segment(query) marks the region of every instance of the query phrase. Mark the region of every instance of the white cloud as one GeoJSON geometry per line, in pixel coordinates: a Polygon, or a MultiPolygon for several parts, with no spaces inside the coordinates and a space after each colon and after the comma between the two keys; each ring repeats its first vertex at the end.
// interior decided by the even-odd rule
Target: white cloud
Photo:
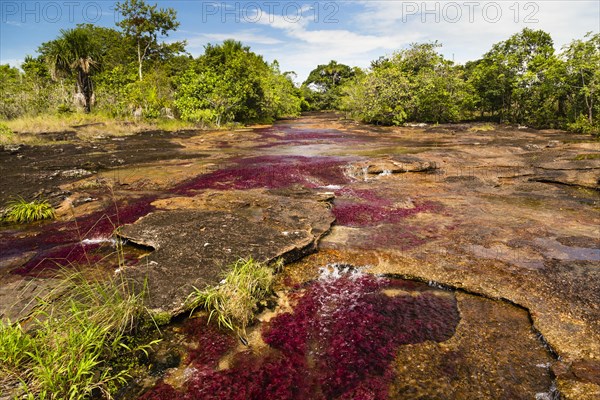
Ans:
{"type": "Polygon", "coordinates": [[[256,30],[240,30],[242,31],[223,33],[194,33],[186,35],[187,45],[188,50],[194,54],[201,54],[205,45],[209,43],[221,42],[228,39],[234,39],[248,45],[280,45],[284,42],[271,36],[263,34],[256,30]]]}
{"type": "Polygon", "coordinates": [[[12,67],[20,68],[21,65],[24,61],[24,59],[14,58],[3,58],[1,59],[0,60],[0,65],[3,65],[8,64],[12,67]]]}
{"type": "Polygon", "coordinates": [[[22,27],[24,25],[21,23],[16,21],[6,20],[7,21],[3,21],[3,23],[7,23],[6,24],[18,27],[22,27]]]}
{"type": "Polygon", "coordinates": [[[600,1],[536,1],[505,2],[501,1],[431,1],[425,2],[403,1],[370,1],[364,0],[359,3],[363,6],[363,11],[355,16],[356,22],[363,30],[385,36],[391,32],[418,32],[418,41],[428,41],[439,40],[444,46],[441,51],[448,57],[455,55],[458,63],[478,58],[490,49],[493,44],[503,40],[527,27],[533,29],[541,29],[551,34],[557,50],[573,39],[581,37],[588,31],[600,31],[600,1]]]}
{"type": "Polygon", "coordinates": [[[270,61],[277,59],[280,63],[282,70],[293,70],[297,72],[299,81],[303,80],[315,66],[334,60],[353,66],[368,67],[371,60],[406,47],[411,43],[439,40],[444,46],[439,50],[447,57],[461,63],[481,57],[493,44],[506,39],[526,27],[545,30],[553,36],[557,50],[563,45],[591,30],[600,31],[599,22],[600,2],[592,0],[563,2],[559,1],[436,1],[383,1],[362,0],[336,3],[340,8],[334,18],[339,20],[338,24],[324,23],[325,11],[321,6],[321,18],[315,18],[316,11],[308,6],[283,12],[281,7],[269,14],[266,7],[255,9],[251,7],[241,13],[239,23],[221,22],[216,32],[205,33],[178,31],[185,34],[190,52],[195,55],[201,54],[206,43],[233,38],[251,46],[254,51],[265,56],[270,61]]]}
{"type": "Polygon", "coordinates": [[[254,22],[262,25],[266,25],[284,35],[288,40],[285,45],[275,49],[263,49],[262,54],[268,59],[277,59],[284,70],[291,69],[297,71],[299,80],[304,80],[311,70],[319,64],[323,64],[333,60],[354,66],[367,67],[371,60],[381,55],[390,53],[394,50],[400,48],[417,39],[416,33],[402,34],[395,33],[382,35],[372,34],[363,34],[345,29],[311,29],[312,26],[320,26],[311,22],[312,16],[304,8],[302,13],[298,13],[298,17],[261,13],[254,22]]]}

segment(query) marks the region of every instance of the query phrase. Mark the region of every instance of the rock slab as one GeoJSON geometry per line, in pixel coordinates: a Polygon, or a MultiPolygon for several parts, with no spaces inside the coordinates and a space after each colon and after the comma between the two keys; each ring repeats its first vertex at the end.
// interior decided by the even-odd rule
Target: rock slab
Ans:
{"type": "Polygon", "coordinates": [[[134,266],[125,268],[122,273],[140,283],[146,281],[148,292],[147,305],[154,312],[176,315],[186,311],[186,300],[194,287],[201,288],[219,283],[228,266],[240,258],[251,257],[259,261],[270,262],[280,258],[290,262],[315,250],[319,240],[330,228],[334,220],[325,197],[313,194],[272,194],[259,190],[202,194],[199,200],[195,202],[183,197],[180,205],[162,201],[162,206],[168,209],[150,214],[134,223],[123,227],[119,235],[136,244],[151,247],[154,251],[134,266]]]}

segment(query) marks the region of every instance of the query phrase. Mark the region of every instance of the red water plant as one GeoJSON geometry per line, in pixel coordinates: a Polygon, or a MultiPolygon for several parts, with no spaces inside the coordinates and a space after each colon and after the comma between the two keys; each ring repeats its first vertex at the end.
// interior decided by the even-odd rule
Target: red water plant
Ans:
{"type": "Polygon", "coordinates": [[[431,201],[414,202],[413,207],[404,208],[390,206],[388,201],[384,200],[366,203],[362,202],[352,202],[341,200],[343,201],[336,201],[333,212],[336,218],[337,224],[347,226],[357,226],[355,227],[377,225],[383,223],[394,223],[399,222],[408,217],[423,212],[437,212],[442,209],[441,204],[431,201]]]}
{"type": "Polygon", "coordinates": [[[236,355],[229,370],[216,371],[214,355],[222,353],[220,333],[209,333],[212,328],[208,327],[193,334],[206,344],[197,351],[207,351],[207,357],[190,356],[197,370],[182,391],[170,390],[163,382],[142,396],[143,400],[189,399],[387,399],[388,388],[394,377],[394,371],[390,364],[399,345],[427,341],[444,341],[452,336],[459,319],[455,301],[452,297],[435,295],[435,290],[423,284],[392,279],[386,279],[355,273],[351,271],[319,280],[295,292],[292,296],[296,304],[293,312],[281,314],[262,327],[262,335],[269,348],[260,355],[254,354],[251,349],[236,355]],[[387,288],[398,289],[415,294],[398,294],[391,296],[381,290],[387,288]],[[211,348],[211,339],[218,344],[211,348]]]}
{"type": "Polygon", "coordinates": [[[21,238],[12,238],[8,236],[0,235],[0,252],[8,256],[12,254],[21,254],[31,251],[36,251],[36,255],[23,266],[11,272],[22,275],[38,275],[45,271],[55,270],[69,265],[94,262],[111,252],[111,243],[107,239],[111,238],[115,229],[120,225],[134,222],[139,218],[154,210],[152,203],[156,197],[147,197],[127,203],[112,203],[103,210],[69,222],[55,222],[45,227],[43,231],[35,236],[28,236],[21,238]],[[86,243],[86,239],[92,241],[86,243]]]}
{"type": "Polygon", "coordinates": [[[206,189],[216,189],[225,190],[229,189],[280,188],[298,184],[311,188],[333,184],[334,185],[344,184],[348,182],[343,169],[345,162],[341,159],[334,157],[269,156],[268,156],[246,158],[237,160],[236,165],[229,168],[220,169],[211,173],[199,176],[178,186],[174,191],[179,194],[190,194],[194,191],[206,189]]]}
{"type": "Polygon", "coordinates": [[[220,358],[233,348],[238,341],[234,338],[229,331],[225,331],[214,324],[209,324],[206,317],[194,318],[186,320],[184,327],[184,331],[188,338],[198,345],[188,352],[188,363],[191,362],[198,366],[207,366],[212,368],[216,366],[220,358]]]}

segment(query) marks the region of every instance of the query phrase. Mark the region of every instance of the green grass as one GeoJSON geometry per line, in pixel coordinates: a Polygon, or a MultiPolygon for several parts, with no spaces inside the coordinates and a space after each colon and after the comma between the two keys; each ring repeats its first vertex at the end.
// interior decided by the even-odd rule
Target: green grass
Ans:
{"type": "Polygon", "coordinates": [[[53,132],[75,131],[80,139],[90,140],[97,136],[124,136],[133,134],[143,131],[156,129],[160,130],[173,131],[184,129],[197,129],[196,125],[176,119],[144,119],[140,120],[124,118],[115,118],[100,112],[96,112],[89,114],[78,113],[60,114],[46,114],[35,116],[25,116],[10,120],[2,121],[2,125],[11,132],[18,133],[14,140],[30,142],[34,138],[29,138],[23,133],[34,134],[53,132]]]}
{"type": "Polygon", "coordinates": [[[268,298],[272,293],[273,271],[281,265],[269,266],[249,258],[239,260],[232,265],[230,270],[225,274],[220,285],[201,290],[196,288],[190,297],[190,301],[192,308],[202,307],[209,312],[209,322],[215,318],[219,325],[235,331],[243,338],[246,334],[246,328],[254,321],[254,314],[258,307],[258,303],[268,298]]]}
{"type": "Polygon", "coordinates": [[[6,125],[2,123],[0,123],[0,144],[6,144],[13,143],[15,140],[15,135],[13,131],[6,125]]]}
{"type": "Polygon", "coordinates": [[[573,159],[577,161],[584,160],[593,160],[600,159],[600,153],[589,153],[587,154],[579,154],[573,159]]]}
{"type": "Polygon", "coordinates": [[[129,283],[119,278],[103,281],[89,280],[80,273],[71,273],[63,278],[60,284],[46,297],[38,301],[37,307],[26,323],[21,324],[8,321],[0,321],[0,375],[21,381],[20,391],[30,399],[85,399],[99,396],[110,399],[113,392],[129,378],[129,369],[140,354],[145,353],[156,341],[145,344],[136,344],[132,336],[141,326],[147,314],[143,304],[143,293],[134,293],[129,283]]]}
{"type": "Polygon", "coordinates": [[[4,213],[3,219],[8,222],[13,223],[28,223],[41,220],[51,219],[55,219],[55,211],[51,204],[44,200],[36,200],[29,202],[19,196],[18,198],[8,203],[7,207],[4,213]]]}
{"type": "Polygon", "coordinates": [[[474,132],[484,132],[493,131],[496,129],[495,128],[492,124],[486,123],[488,124],[483,124],[472,126],[474,127],[469,128],[469,131],[474,132]]]}

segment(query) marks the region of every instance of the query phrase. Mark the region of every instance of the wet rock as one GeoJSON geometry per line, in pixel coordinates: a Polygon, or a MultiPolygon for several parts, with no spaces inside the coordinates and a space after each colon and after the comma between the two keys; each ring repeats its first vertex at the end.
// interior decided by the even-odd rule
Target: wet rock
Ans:
{"type": "Polygon", "coordinates": [[[600,170],[596,171],[592,170],[552,170],[548,171],[545,171],[531,178],[530,181],[546,183],[550,183],[561,184],[571,186],[578,186],[597,190],[600,189],[600,170]]]}
{"type": "Polygon", "coordinates": [[[553,359],[531,330],[527,312],[512,305],[462,293],[456,293],[461,320],[453,337],[442,343],[429,342],[400,347],[396,360],[396,376],[389,398],[414,399],[434,398],[439,399],[533,399],[551,391],[551,377],[548,369],[553,359]]]}
{"type": "Polygon", "coordinates": [[[77,178],[86,177],[92,175],[93,173],[87,170],[79,168],[75,169],[73,169],[62,171],[60,171],[60,175],[63,177],[68,178],[77,178]]]}
{"type": "Polygon", "coordinates": [[[600,237],[593,238],[588,236],[569,236],[565,237],[560,237],[556,239],[559,243],[565,246],[583,248],[600,249],[600,237]]]}
{"type": "Polygon", "coordinates": [[[600,363],[596,360],[577,360],[572,362],[566,362],[562,361],[557,363],[552,366],[552,371],[556,378],[558,384],[558,388],[564,393],[568,394],[569,398],[578,399],[596,399],[600,397],[600,363]]]}
{"type": "Polygon", "coordinates": [[[0,320],[7,319],[13,321],[18,320],[28,315],[37,303],[36,299],[46,296],[55,288],[57,284],[56,280],[50,279],[33,279],[28,281],[13,278],[8,282],[4,282],[0,287],[0,320]]]}
{"type": "Polygon", "coordinates": [[[193,199],[169,199],[154,203],[157,207],[165,210],[153,213],[121,229],[121,236],[137,244],[154,248],[154,252],[134,266],[124,269],[124,274],[141,282],[147,279],[149,294],[147,305],[156,312],[166,312],[175,315],[186,310],[186,299],[195,287],[201,288],[207,285],[216,285],[222,278],[222,274],[230,264],[240,258],[252,257],[261,261],[272,261],[280,257],[286,260],[294,260],[313,251],[319,240],[329,229],[334,219],[326,202],[319,201],[319,196],[308,197],[278,196],[259,190],[246,191],[210,192],[193,199]]]}
{"type": "Polygon", "coordinates": [[[46,140],[55,141],[73,141],[77,140],[77,132],[75,131],[64,131],[60,132],[48,132],[40,133],[39,136],[46,140]]]}
{"type": "Polygon", "coordinates": [[[394,157],[378,159],[373,159],[366,161],[355,163],[348,167],[348,171],[349,175],[359,177],[366,174],[373,175],[383,175],[413,172],[429,172],[438,169],[438,165],[433,161],[424,160],[414,157],[405,157],[394,157]]]}

